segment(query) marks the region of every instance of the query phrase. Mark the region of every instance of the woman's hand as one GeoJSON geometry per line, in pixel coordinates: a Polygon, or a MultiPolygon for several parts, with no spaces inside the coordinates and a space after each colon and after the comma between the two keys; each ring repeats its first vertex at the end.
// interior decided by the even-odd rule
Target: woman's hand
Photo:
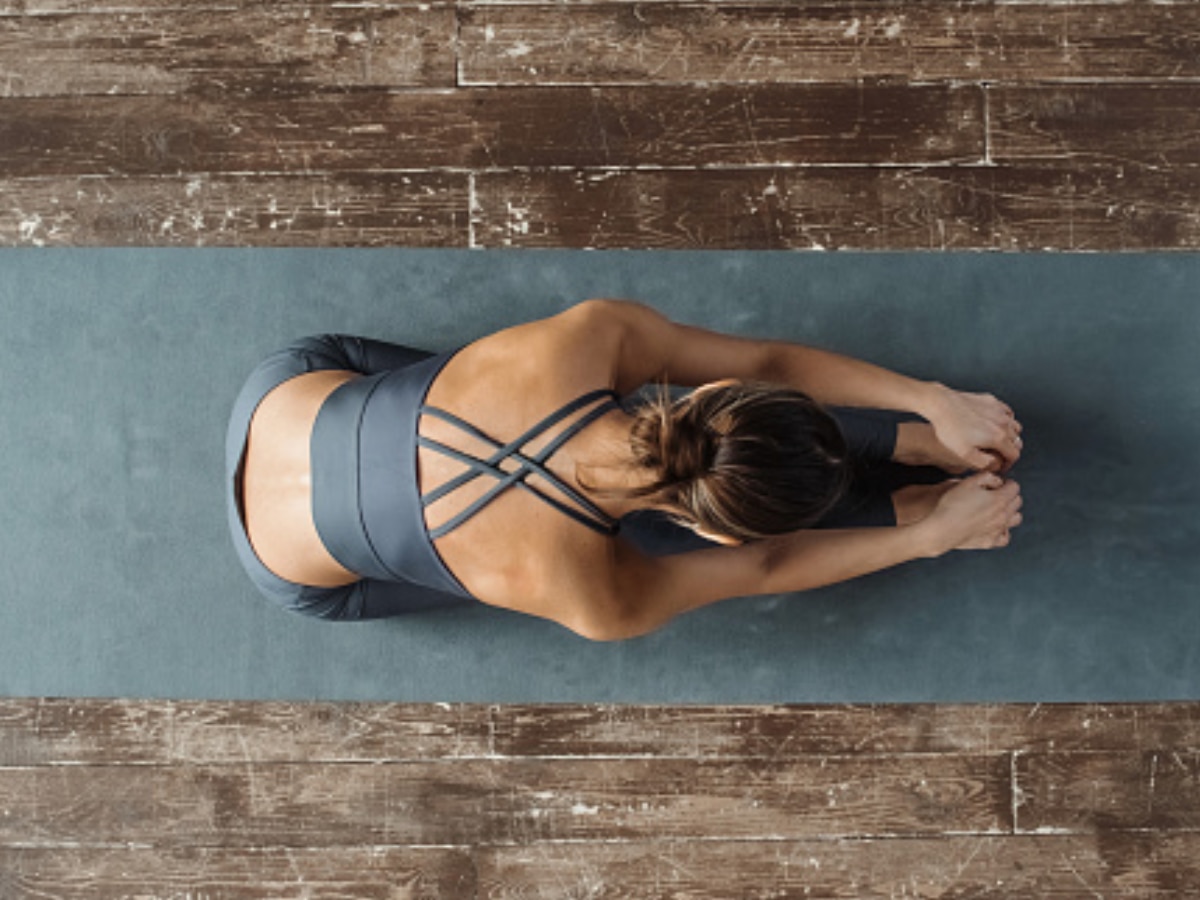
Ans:
{"type": "Polygon", "coordinates": [[[913,527],[924,529],[929,543],[930,555],[937,556],[954,549],[988,549],[1006,546],[1010,539],[1010,531],[1022,523],[1020,489],[1016,481],[1007,481],[993,473],[982,472],[963,480],[942,495],[932,513],[913,527]]]}
{"type": "Polygon", "coordinates": [[[938,384],[935,398],[926,415],[939,442],[972,469],[979,471],[1007,472],[1019,459],[1023,445],[1021,435],[1022,427],[1009,407],[991,394],[964,393],[938,384]]]}

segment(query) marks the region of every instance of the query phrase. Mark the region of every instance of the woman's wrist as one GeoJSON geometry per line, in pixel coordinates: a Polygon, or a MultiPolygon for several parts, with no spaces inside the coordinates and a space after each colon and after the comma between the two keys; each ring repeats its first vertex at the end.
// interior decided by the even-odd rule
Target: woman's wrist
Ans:
{"type": "Polygon", "coordinates": [[[945,541],[935,517],[931,515],[917,522],[900,527],[908,530],[912,544],[914,558],[938,558],[953,548],[945,546],[945,541]]]}
{"type": "Polygon", "coordinates": [[[896,426],[896,438],[891,459],[895,462],[910,466],[920,466],[934,464],[935,437],[930,426],[924,422],[899,422],[896,426]]]}
{"type": "Polygon", "coordinates": [[[939,382],[933,381],[921,381],[914,393],[913,411],[928,421],[933,422],[941,410],[944,396],[952,389],[939,382]]]}

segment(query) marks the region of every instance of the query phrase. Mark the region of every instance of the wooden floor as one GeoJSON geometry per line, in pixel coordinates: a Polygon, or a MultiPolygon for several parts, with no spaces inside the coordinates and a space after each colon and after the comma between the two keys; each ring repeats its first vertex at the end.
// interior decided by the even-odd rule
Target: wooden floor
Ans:
{"type": "MultiPolygon", "coordinates": [[[[334,2],[330,0],[0,0],[0,245],[120,245],[1105,250],[1200,248],[1200,2],[1130,0],[684,2],[334,2]]],[[[0,700],[0,899],[205,900],[272,898],[533,900],[1200,897],[1200,705],[778,708],[519,707],[0,700]]]]}
{"type": "Polygon", "coordinates": [[[4,900],[326,898],[485,900],[796,898],[995,898],[1200,897],[1200,704],[1117,706],[670,707],[408,705],[0,700],[0,895],[4,900]]]}
{"type": "Polygon", "coordinates": [[[835,248],[896,249],[950,248],[1107,250],[1200,247],[1200,4],[1190,0],[956,0],[597,1],[339,2],[332,0],[0,0],[0,243],[23,245],[393,245],[442,247],[835,248]]]}

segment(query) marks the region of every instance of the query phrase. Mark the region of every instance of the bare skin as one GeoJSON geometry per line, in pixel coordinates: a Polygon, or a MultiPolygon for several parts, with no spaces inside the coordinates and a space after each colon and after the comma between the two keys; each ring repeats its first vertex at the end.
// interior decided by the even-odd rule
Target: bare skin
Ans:
{"type": "Polygon", "coordinates": [[[339,565],[327,551],[318,534],[311,515],[311,472],[308,448],[309,437],[321,404],[337,387],[357,377],[357,373],[328,370],[302,374],[279,385],[262,400],[252,417],[244,456],[243,483],[244,522],[250,543],[265,566],[276,574],[293,581],[320,587],[335,587],[356,581],[358,576],[339,565]]]}
{"type": "MultiPolygon", "coordinates": [[[[469,591],[484,602],[549,618],[593,639],[618,639],[651,631],[681,612],[729,597],[802,590],[850,578],[919,557],[938,556],[953,549],[1003,546],[1021,519],[1018,487],[986,472],[934,492],[913,492],[901,498],[905,520],[898,528],[797,532],[742,546],[720,547],[668,558],[647,558],[626,542],[596,534],[521,491],[506,491],[475,518],[436,542],[440,555],[469,591]]],[[[492,334],[455,354],[432,385],[427,402],[459,414],[493,436],[513,436],[570,399],[601,386],[625,393],[654,380],[695,386],[731,377],[792,385],[827,404],[900,409],[918,413],[931,423],[923,429],[905,429],[896,458],[937,458],[948,465],[1011,467],[1020,455],[1020,426],[1010,409],[990,395],[963,394],[939,384],[917,381],[850,358],[793,344],[736,338],[673,323],[644,306],[614,301],[592,301],[549,319],[492,334]]],[[[247,444],[243,494],[248,534],[264,565],[285,579],[322,586],[345,584],[357,577],[336,563],[321,544],[312,521],[308,441],[320,402],[355,372],[316,372],[287,381],[264,399],[254,415],[247,444]]],[[[587,495],[579,476],[599,489],[590,498],[614,517],[652,503],[648,500],[613,500],[600,492],[606,487],[631,485],[641,477],[629,464],[629,416],[616,409],[566,443],[549,463],[555,473],[587,495]]],[[[463,464],[423,448],[418,453],[420,488],[426,492],[463,471],[463,464]]],[[[426,523],[432,528],[454,516],[490,485],[479,479],[427,508],[426,523]]],[[[488,450],[439,420],[426,416],[421,433],[472,453],[488,450]]],[[[525,448],[535,452],[545,437],[525,448]]]]}
{"type": "MultiPolygon", "coordinates": [[[[932,426],[923,422],[903,422],[898,425],[896,445],[892,458],[897,462],[911,466],[933,466],[953,475],[962,475],[970,469],[966,461],[943,445],[938,439],[932,426]]],[[[942,496],[960,482],[961,478],[953,478],[940,483],[927,485],[919,484],[908,485],[892,493],[892,499],[898,525],[903,526],[919,522],[933,512],[942,496]]],[[[1006,470],[1005,461],[998,455],[992,455],[986,471],[1006,470]]],[[[1019,450],[1023,444],[1020,434],[1022,429],[1019,423],[1014,423],[1016,434],[1015,445],[1019,450]]]]}
{"type": "Polygon", "coordinates": [[[940,483],[927,485],[921,484],[907,485],[892,493],[891,497],[898,526],[910,525],[921,521],[935,510],[943,495],[959,483],[960,479],[949,479],[940,483]]]}

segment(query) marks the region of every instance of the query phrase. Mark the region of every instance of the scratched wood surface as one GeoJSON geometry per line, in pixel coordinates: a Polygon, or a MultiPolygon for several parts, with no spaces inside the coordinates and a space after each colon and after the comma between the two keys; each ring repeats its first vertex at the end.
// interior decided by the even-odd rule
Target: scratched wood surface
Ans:
{"type": "Polygon", "coordinates": [[[843,0],[445,0],[378,3],[136,0],[0,0],[0,245],[328,246],[1075,250],[1196,249],[1200,243],[1200,9],[1192,0],[886,0],[868,4],[843,0]]]}
{"type": "Polygon", "coordinates": [[[202,897],[211,900],[281,897],[479,900],[546,898],[673,898],[932,897],[1200,897],[1200,704],[797,707],[510,706],[0,699],[0,895],[6,899],[202,897]]]}

